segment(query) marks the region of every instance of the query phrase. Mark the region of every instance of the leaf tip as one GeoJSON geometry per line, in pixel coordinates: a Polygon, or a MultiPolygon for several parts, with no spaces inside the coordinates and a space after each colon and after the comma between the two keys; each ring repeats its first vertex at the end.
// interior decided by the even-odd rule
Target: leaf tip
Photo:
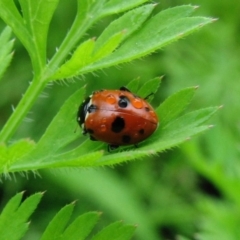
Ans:
{"type": "Polygon", "coordinates": [[[210,129],[216,126],[214,125],[208,125],[209,130],[210,129]]]}
{"type": "Polygon", "coordinates": [[[225,105],[220,105],[218,108],[218,109],[222,109],[224,106],[225,105]]]}
{"type": "Polygon", "coordinates": [[[76,202],[79,200],[74,200],[74,201],[69,204],[71,205],[76,205],[76,202]]]}
{"type": "Polygon", "coordinates": [[[197,89],[201,86],[197,85],[193,87],[195,88],[193,89],[197,90],[199,90],[197,89]]]}
{"type": "Polygon", "coordinates": [[[160,75],[162,76],[157,77],[160,81],[166,76],[164,75],[160,75]]]}

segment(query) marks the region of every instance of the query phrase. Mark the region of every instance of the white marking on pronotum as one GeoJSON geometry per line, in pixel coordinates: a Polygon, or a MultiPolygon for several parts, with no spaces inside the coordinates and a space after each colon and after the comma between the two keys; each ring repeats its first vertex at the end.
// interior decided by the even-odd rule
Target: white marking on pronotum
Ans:
{"type": "Polygon", "coordinates": [[[90,100],[88,104],[87,105],[87,111],[84,121],[88,118],[89,114],[88,109],[88,107],[92,105],[92,97],[90,96],[91,99],[90,100]]]}

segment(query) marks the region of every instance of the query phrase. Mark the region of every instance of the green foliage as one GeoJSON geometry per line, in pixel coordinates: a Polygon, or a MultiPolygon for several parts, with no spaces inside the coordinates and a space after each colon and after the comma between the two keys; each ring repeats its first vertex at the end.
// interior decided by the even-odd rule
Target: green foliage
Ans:
{"type": "MultiPolygon", "coordinates": [[[[197,36],[192,44],[176,45],[159,59],[154,54],[151,63],[146,65],[139,63],[137,73],[142,75],[144,71],[151,73],[143,79],[151,79],[143,83],[137,78],[126,84],[131,91],[151,101],[159,101],[160,97],[156,95],[161,79],[152,77],[164,74],[170,77],[168,83],[169,92],[176,92],[155,108],[160,120],[159,128],[150,138],[139,144],[139,148],[127,147],[108,153],[104,144],[85,139],[76,129],[76,112],[85,95],[85,87],[80,87],[63,105],[45,130],[35,124],[34,129],[42,130],[40,139],[35,142],[30,139],[19,139],[18,131],[24,131],[23,121],[48,83],[57,82],[61,79],[74,79],[80,76],[145,57],[214,21],[214,19],[193,15],[197,7],[188,5],[167,8],[158,12],[158,4],[152,4],[145,0],[131,0],[127,1],[113,0],[77,0],[75,16],[56,52],[51,57],[47,53],[55,48],[49,40],[48,34],[54,21],[53,16],[58,13],[58,7],[62,4],[57,0],[26,1],[0,0],[0,17],[7,25],[0,35],[0,78],[6,70],[12,58],[13,40],[10,40],[12,32],[28,52],[32,65],[32,71],[23,66],[24,72],[33,72],[33,78],[15,110],[0,132],[0,174],[9,177],[12,172],[23,172],[54,168],[110,166],[137,159],[151,157],[158,158],[158,154],[188,141],[191,137],[212,127],[206,122],[220,107],[206,107],[202,109],[185,112],[196,91],[196,87],[185,87],[196,85],[207,79],[207,86],[200,101],[190,109],[199,108],[206,99],[215,98],[217,105],[226,99],[236,99],[239,95],[239,85],[234,76],[239,76],[239,70],[232,71],[233,66],[239,69],[239,54],[230,55],[226,46],[230,39],[228,33],[234,32],[237,27],[228,32],[221,29],[221,36],[211,30],[209,35],[201,38],[197,36]],[[112,20],[101,33],[94,34],[93,27],[104,22],[107,15],[112,20]],[[204,60],[204,64],[193,65],[195,55],[204,60]],[[221,94],[227,91],[224,87],[232,86],[231,94],[221,94]],[[217,100],[217,87],[223,87],[217,100]],[[216,81],[220,75],[225,80],[220,83],[216,81]],[[222,50],[226,51],[221,58],[219,54],[222,50]],[[180,70],[181,63],[184,70],[180,70]]],[[[86,192],[90,193],[90,199],[104,199],[105,209],[118,216],[141,223],[137,236],[141,239],[161,239],[161,227],[171,226],[183,235],[192,236],[197,232],[192,226],[196,223],[199,239],[238,239],[239,207],[239,174],[237,145],[232,145],[222,139],[236,138],[234,134],[238,132],[236,128],[231,130],[220,125],[220,130],[214,130],[215,135],[204,139],[205,148],[201,148],[204,144],[194,141],[184,144],[180,154],[167,161],[167,166],[158,165],[160,161],[155,161],[154,171],[149,162],[144,165],[140,162],[130,170],[125,184],[122,177],[104,174],[100,171],[93,174],[56,174],[59,185],[78,193],[82,196],[86,192]],[[182,161],[176,162],[181,156],[197,174],[203,176],[216,186],[225,197],[218,201],[213,201],[207,198],[197,197],[196,204],[189,204],[189,199],[194,199],[201,194],[198,189],[189,187],[194,181],[182,161]],[[174,185],[181,185],[184,180],[188,187],[186,200],[179,196],[184,190],[174,185]],[[211,156],[206,157],[202,152],[211,151],[211,156]],[[135,179],[134,186],[129,183],[131,178],[135,179]],[[148,205],[140,203],[142,199],[147,200],[148,205]],[[157,168],[161,169],[161,173],[156,174],[157,168]],[[189,222],[193,223],[190,227],[185,227],[189,222]],[[110,190],[117,194],[112,197],[110,190]],[[158,235],[155,229],[160,229],[158,235]]],[[[62,209],[54,218],[46,229],[41,239],[74,239],[78,238],[85,239],[92,231],[100,215],[96,212],[91,212],[81,215],[69,224],[74,205],[70,204],[62,209]]],[[[7,205],[0,216],[0,236],[4,239],[20,239],[28,228],[28,220],[40,200],[42,194],[33,195],[20,204],[22,195],[18,193],[7,205]]],[[[130,239],[135,228],[117,221],[97,233],[92,239],[130,239]]],[[[237,101],[233,100],[223,112],[235,119],[235,123],[228,119],[228,126],[237,126],[238,119],[235,113],[239,112],[237,101]]],[[[18,84],[8,81],[10,91],[2,95],[4,99],[9,96],[8,105],[12,104],[12,89],[18,90],[18,84]]],[[[104,82],[101,78],[98,84],[95,78],[96,87],[104,87],[104,82]]],[[[35,139],[34,134],[30,129],[26,136],[35,139]]],[[[163,85],[162,96],[170,95],[163,85]]],[[[63,15],[60,19],[63,24],[68,16],[63,15]]],[[[39,112],[38,116],[41,120],[46,117],[39,112]]],[[[232,42],[234,53],[239,51],[232,42]]],[[[231,18],[239,15],[225,10],[231,14],[231,18]]],[[[49,103],[49,112],[55,108],[49,103]]],[[[123,71],[124,79],[129,71],[123,71]]],[[[1,120],[7,117],[1,113],[1,120]]],[[[59,100],[63,95],[57,93],[59,100]]],[[[18,67],[24,62],[24,56],[18,67]]],[[[17,73],[12,79],[18,79],[17,73]]],[[[59,197],[59,190],[54,199],[59,197]]],[[[206,105],[213,104],[210,100],[206,105]]],[[[183,236],[178,239],[188,239],[183,236]]]]}
{"type": "Polygon", "coordinates": [[[47,227],[41,238],[41,240],[55,239],[84,239],[87,237],[94,227],[99,219],[100,215],[99,213],[95,212],[91,212],[83,214],[78,217],[67,227],[66,227],[69,221],[73,211],[74,205],[75,204],[70,204],[61,209],[52,220],[47,227]]]}
{"type": "Polygon", "coordinates": [[[78,8],[76,17],[69,31],[58,50],[50,60],[46,64],[46,51],[47,35],[52,16],[59,1],[41,1],[37,4],[25,1],[19,1],[24,15],[20,14],[13,1],[8,1],[2,0],[0,3],[0,16],[12,29],[14,33],[19,39],[25,47],[28,52],[32,62],[34,73],[34,79],[23,98],[7,123],[0,133],[0,141],[5,141],[10,139],[38,96],[49,81],[64,78],[73,77],[88,72],[131,61],[149,54],[176,40],[213,21],[213,19],[202,17],[188,17],[194,11],[195,7],[189,5],[177,7],[163,11],[150,18],[149,17],[154,7],[154,4],[147,4],[129,11],[113,22],[108,26],[96,42],[91,39],[86,41],[75,50],[71,58],[68,59],[69,52],[73,50],[89,28],[98,20],[109,14],[117,13],[128,10],[143,2],[144,1],[133,1],[122,3],[116,2],[115,9],[113,6],[116,1],[110,1],[106,3],[104,0],[98,1],[78,1],[78,8]],[[156,30],[156,25],[159,26],[156,30]]]}
{"type": "Polygon", "coordinates": [[[222,202],[210,199],[202,199],[202,202],[198,204],[200,208],[204,214],[201,217],[201,222],[200,226],[202,231],[199,235],[199,239],[209,240],[212,239],[216,239],[223,240],[227,239],[232,240],[239,239],[240,236],[239,225],[240,222],[239,217],[240,212],[238,207],[230,202],[226,201],[224,205],[222,202]],[[207,214],[211,216],[211,218],[207,217],[206,218],[207,214]]]}
{"type": "MultiPolygon", "coordinates": [[[[82,167],[91,167],[118,164],[122,162],[144,157],[149,155],[153,155],[176,146],[190,138],[192,136],[205,130],[209,129],[210,125],[203,124],[217,111],[218,107],[213,107],[199,110],[184,114],[183,111],[189,103],[196,89],[194,86],[180,91],[171,96],[157,108],[157,113],[160,120],[160,125],[157,131],[149,138],[139,145],[139,150],[132,147],[122,148],[127,151],[120,150],[109,153],[106,150],[106,145],[88,140],[84,141],[75,148],[65,151],[64,148],[73,141],[79,138],[79,134],[74,133],[73,129],[76,125],[76,112],[69,113],[69,109],[77,109],[79,105],[83,100],[84,92],[84,87],[75,92],[65,103],[54,118],[37,144],[32,148],[26,148],[23,156],[19,155],[18,161],[7,162],[3,161],[2,169],[4,174],[17,171],[35,170],[43,168],[54,168],[75,166],[82,167]],[[163,123],[160,117],[163,116],[163,123]]],[[[147,96],[152,93],[156,92],[160,84],[160,78],[156,78],[146,82],[136,93],[142,97],[147,96]]],[[[133,84],[129,83],[130,89],[133,84]]],[[[24,141],[25,145],[29,143],[24,141]]]]}
{"type": "Polygon", "coordinates": [[[105,228],[100,232],[92,238],[92,240],[96,240],[113,239],[126,240],[131,239],[132,236],[135,229],[133,226],[127,225],[123,225],[123,223],[121,222],[116,222],[112,224],[105,228]]]}
{"type": "Polygon", "coordinates": [[[26,232],[28,228],[29,224],[27,223],[28,219],[33,212],[37,206],[42,196],[42,193],[38,193],[29,197],[22,203],[20,203],[22,198],[23,193],[20,193],[16,195],[7,203],[0,216],[0,231],[1,239],[5,240],[10,239],[14,240],[21,239],[26,232]]]}
{"type": "MultiPolygon", "coordinates": [[[[69,224],[70,218],[73,212],[74,204],[69,204],[60,210],[51,221],[44,232],[40,239],[43,240],[58,240],[62,239],[75,240],[82,240],[86,239],[91,232],[98,221],[101,214],[97,212],[89,212],[81,215],[77,217],[69,224]]],[[[42,197],[43,193],[38,193],[33,195],[29,197],[21,203],[23,193],[18,193],[10,200],[2,211],[0,215],[0,232],[2,240],[9,240],[7,239],[16,240],[21,239],[26,233],[28,229],[29,225],[28,220],[36,208],[42,197]]],[[[98,240],[103,239],[130,239],[134,233],[135,227],[130,225],[125,225],[120,222],[111,224],[104,228],[96,235],[92,239],[98,240]]]]}
{"type": "Polygon", "coordinates": [[[19,161],[19,159],[25,155],[32,150],[33,150],[35,144],[34,143],[34,142],[27,139],[22,139],[9,146],[8,148],[6,145],[2,144],[0,146],[0,153],[1,157],[0,160],[0,164],[1,172],[7,172],[6,169],[3,168],[8,168],[8,165],[10,165],[14,163],[15,162],[19,161]]]}
{"type": "MultiPolygon", "coordinates": [[[[45,67],[47,34],[50,22],[59,1],[46,2],[41,0],[37,5],[24,1],[19,1],[23,12],[22,17],[13,2],[1,1],[0,17],[10,26],[26,48],[30,55],[35,73],[35,78],[15,111],[0,133],[0,140],[5,141],[13,134],[21,120],[47,82],[55,79],[71,77],[81,74],[89,67],[92,71],[106,66],[107,61],[109,66],[132,60],[150,53],[202,26],[213,20],[209,18],[197,17],[188,17],[196,7],[190,6],[182,6],[162,11],[153,17],[148,18],[155,6],[154,4],[147,4],[131,10],[124,14],[116,20],[109,24],[97,40],[90,39],[80,44],[67,61],[61,65],[62,61],[67,58],[66,51],[72,49],[86,31],[94,22],[108,13],[112,13],[114,4],[119,5],[119,10],[114,9],[114,13],[129,9],[138,5],[132,1],[128,3],[97,1],[98,2],[78,1],[78,12],[70,30],[59,49],[45,67]],[[14,18],[9,18],[9,14],[14,14],[14,18]],[[160,23],[159,28],[154,27],[160,23]],[[90,20],[90,15],[95,16],[90,20]],[[138,48],[134,47],[137,42],[138,48]]],[[[8,172],[17,171],[35,170],[48,167],[83,166],[95,166],[110,165],[124,161],[134,159],[165,150],[177,145],[189,137],[208,128],[205,126],[198,126],[205,120],[217,109],[213,108],[206,111],[193,113],[175,121],[185,130],[164,127],[166,123],[171,123],[182,111],[189,102],[188,98],[178,93],[176,99],[172,98],[157,110],[159,117],[169,121],[163,122],[155,135],[143,145],[140,150],[133,150],[111,154],[111,162],[109,156],[101,150],[101,144],[96,144],[85,141],[76,148],[69,151],[63,151],[63,148],[76,139],[78,135],[73,133],[76,112],[72,111],[69,115],[69,109],[77,109],[79,104],[83,101],[84,88],[81,88],[67,100],[53,120],[39,141],[34,147],[26,140],[21,140],[21,144],[16,143],[8,150],[4,144],[1,149],[3,157],[1,161],[2,173],[8,174],[8,172]],[[14,145],[21,149],[25,149],[14,156],[11,152],[14,145]],[[192,129],[185,128],[198,117],[196,124],[192,123],[192,129]],[[175,135],[175,140],[165,137],[175,135]],[[171,102],[176,102],[179,106],[175,107],[171,102]],[[89,153],[87,149],[97,150],[89,153]]],[[[159,79],[152,79],[144,84],[137,93],[141,96],[152,98],[151,94],[156,92],[160,82],[159,79]]],[[[133,88],[134,84],[130,83],[129,87],[133,88]]],[[[170,126],[177,125],[174,121],[170,126]]]]}
{"type": "Polygon", "coordinates": [[[11,40],[9,40],[11,36],[11,29],[8,27],[6,27],[3,31],[0,36],[0,81],[1,79],[3,74],[10,63],[10,62],[12,58],[13,54],[11,53],[13,45],[13,41],[11,40]]]}

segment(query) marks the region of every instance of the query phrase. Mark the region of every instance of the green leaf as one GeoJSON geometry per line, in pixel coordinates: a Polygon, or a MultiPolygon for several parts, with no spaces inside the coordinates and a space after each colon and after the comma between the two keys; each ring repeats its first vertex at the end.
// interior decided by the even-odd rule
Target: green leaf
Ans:
{"type": "Polygon", "coordinates": [[[51,78],[52,80],[55,79],[69,78],[78,75],[80,69],[89,64],[107,56],[113,52],[117,47],[121,41],[124,34],[124,32],[119,32],[110,38],[98,51],[93,53],[95,43],[94,39],[90,39],[86,41],[78,47],[71,57],[66,63],[62,65],[58,71],[51,78]]]}
{"type": "MultiPolygon", "coordinates": [[[[76,147],[67,151],[62,148],[80,136],[73,131],[76,127],[76,113],[79,105],[83,100],[84,88],[80,89],[69,98],[60,110],[47,129],[45,133],[33,150],[29,152],[12,165],[9,166],[8,171],[35,170],[43,168],[72,167],[84,167],[110,165],[132,160],[161,152],[176,146],[185,141],[196,134],[209,129],[209,125],[202,124],[217,111],[218,107],[207,108],[191,112],[179,117],[191,100],[196,88],[192,87],[180,91],[174,94],[162,103],[161,107],[157,108],[157,113],[160,119],[160,127],[156,130],[152,136],[139,144],[139,148],[136,149],[132,146],[121,147],[120,151],[127,150],[123,152],[114,151],[110,154],[101,150],[107,146],[104,143],[87,140],[83,142],[76,147]]],[[[159,78],[146,81],[138,93],[143,94],[147,94],[151,92],[155,92],[160,83],[159,78]]],[[[137,81],[133,80],[129,85],[131,87],[137,81]]]]}
{"type": "Polygon", "coordinates": [[[37,2],[21,0],[20,2],[22,10],[23,18],[17,8],[13,0],[1,0],[0,5],[0,16],[12,29],[15,34],[26,48],[31,58],[34,69],[37,75],[42,69],[46,62],[46,45],[48,28],[54,11],[57,5],[58,0],[49,1],[43,0],[37,2]]]}
{"type": "Polygon", "coordinates": [[[79,166],[85,167],[94,165],[95,161],[103,155],[103,151],[98,151],[94,152],[95,147],[90,147],[91,152],[87,149],[85,144],[79,144],[79,146],[72,150],[66,151],[59,154],[58,150],[59,150],[72,141],[81,136],[74,131],[77,125],[76,117],[78,108],[80,104],[83,100],[85,90],[86,89],[82,88],[77,91],[68,99],[55,117],[52,121],[44,134],[35,147],[29,151],[27,155],[23,155],[22,158],[18,157],[13,165],[9,165],[8,171],[36,170],[42,168],[49,168],[79,166]],[[70,108],[73,111],[69,111],[70,108]],[[53,144],[49,144],[50,141],[53,144]]]}
{"type": "Polygon", "coordinates": [[[124,37],[122,40],[126,39],[130,35],[139,28],[151,13],[153,10],[155,6],[154,4],[149,4],[132,10],[126,13],[125,14],[114,21],[112,21],[99,37],[96,42],[95,49],[95,51],[98,51],[109,39],[110,38],[116,34],[123,31],[125,32],[124,37]]]}
{"type": "Polygon", "coordinates": [[[117,152],[114,154],[105,155],[96,161],[97,166],[109,165],[113,165],[124,161],[128,161],[132,160],[139,159],[146,156],[156,155],[158,153],[177,146],[181,143],[186,141],[191,137],[199,133],[209,129],[212,125],[201,125],[206,121],[220,108],[218,107],[212,107],[203,109],[191,112],[184,115],[172,121],[164,128],[158,128],[156,132],[149,138],[143,142],[139,144],[139,148],[135,149],[132,147],[126,149],[131,149],[123,152],[117,152]]]}
{"type": "MultiPolygon", "coordinates": [[[[79,216],[69,224],[73,212],[74,206],[74,202],[64,207],[56,214],[47,227],[43,233],[40,239],[43,240],[73,240],[77,239],[80,240],[84,240],[91,232],[98,221],[102,213],[94,212],[90,212],[83,214],[79,216]]],[[[17,240],[22,239],[27,230],[29,225],[28,221],[30,216],[35,210],[43,195],[42,193],[37,193],[27,198],[21,203],[23,193],[18,193],[8,202],[2,211],[0,215],[0,232],[1,240],[17,240]]],[[[124,225],[121,223],[114,223],[105,228],[98,234],[98,238],[102,236],[110,236],[112,231],[113,240],[118,236],[120,237],[116,239],[128,239],[134,234],[135,227],[128,225],[124,225]]]]}
{"type": "Polygon", "coordinates": [[[60,67],[60,69],[50,78],[53,80],[72,77],[78,75],[82,68],[101,59],[102,59],[111,54],[119,45],[123,40],[139,28],[149,15],[152,11],[155,5],[150,4],[133,10],[125,14],[121,17],[114,21],[105,29],[96,42],[91,39],[86,41],[79,46],[68,61],[60,67]]]}
{"type": "Polygon", "coordinates": [[[9,65],[13,55],[13,53],[11,53],[13,46],[14,41],[12,40],[10,40],[11,34],[11,28],[9,27],[5,27],[5,28],[2,32],[0,36],[0,81],[1,79],[1,78],[8,66],[9,65]]]}
{"type": "Polygon", "coordinates": [[[59,240],[61,237],[62,233],[64,230],[72,214],[74,206],[74,204],[69,204],[62,208],[54,217],[47,227],[42,236],[40,239],[41,240],[59,240]]]}
{"type": "Polygon", "coordinates": [[[89,235],[93,228],[96,224],[99,219],[100,215],[100,213],[94,212],[89,212],[81,215],[72,222],[70,226],[66,229],[61,237],[62,240],[66,240],[64,239],[70,240],[74,240],[78,239],[79,240],[83,240],[89,235]]]}
{"type": "MultiPolygon", "coordinates": [[[[198,236],[199,240],[210,240],[214,239],[223,240],[227,239],[232,240],[239,239],[240,235],[239,226],[240,222],[239,217],[239,204],[235,204],[231,201],[226,200],[221,202],[219,199],[209,198],[200,198],[198,205],[201,214],[199,219],[200,225],[200,230],[198,236]]],[[[222,178],[228,178],[225,174],[222,178]]],[[[239,179],[235,179],[235,181],[239,182],[239,179]]]]}
{"type": "MultiPolygon", "coordinates": [[[[68,58],[69,54],[73,49],[79,41],[86,33],[87,30],[92,26],[94,22],[100,18],[99,14],[105,2],[105,0],[97,0],[99,1],[91,0],[78,0],[77,3],[78,1],[77,13],[74,21],[69,31],[58,50],[50,61],[49,63],[49,67],[50,71],[47,73],[50,74],[49,78],[51,78],[61,65],[60,65],[64,60],[68,58]]],[[[55,77],[52,79],[56,79],[55,77]]]]}
{"type": "Polygon", "coordinates": [[[220,107],[208,107],[210,108],[206,108],[190,112],[191,113],[186,113],[186,114],[174,120],[169,123],[164,127],[162,135],[166,135],[164,134],[171,135],[169,134],[170,132],[172,136],[173,135],[182,131],[185,131],[186,129],[190,129],[200,125],[210,118],[219,108],[220,107]]]}
{"type": "MultiPolygon", "coordinates": [[[[84,89],[80,89],[69,98],[51,123],[35,148],[20,160],[9,167],[9,171],[34,170],[45,168],[68,167],[83,167],[96,166],[111,165],[144,157],[149,155],[153,155],[176,146],[193,136],[210,128],[209,125],[202,124],[211,117],[218,109],[217,107],[202,109],[188,113],[182,116],[179,116],[189,103],[194,93],[196,88],[191,88],[183,89],[167,99],[157,110],[160,120],[160,125],[153,135],[144,141],[138,144],[139,148],[131,146],[122,147],[118,150],[109,153],[101,150],[106,148],[106,144],[98,142],[87,140],[72,149],[64,151],[63,147],[80,136],[72,133],[76,126],[76,112],[80,103],[83,99],[84,89]],[[69,111],[69,109],[75,109],[75,111],[69,111]],[[49,142],[54,143],[49,146],[49,142]],[[58,129],[62,129],[61,133],[58,129]],[[59,153],[60,148],[61,152],[59,153]]],[[[140,90],[143,95],[146,88],[146,93],[155,91],[159,84],[159,77],[146,82],[144,87],[140,90]]],[[[133,84],[137,81],[133,79],[133,84]]],[[[132,82],[129,86],[131,87],[132,82]]]]}
{"type": "Polygon", "coordinates": [[[192,99],[197,88],[195,87],[191,87],[182,90],[172,95],[163,102],[156,110],[156,112],[160,118],[161,125],[163,126],[168,122],[179,116],[186,108],[189,104],[192,99]]]}
{"type": "Polygon", "coordinates": [[[108,239],[115,240],[126,240],[131,239],[134,233],[136,227],[131,225],[123,225],[123,223],[121,222],[115,222],[106,227],[102,230],[96,235],[91,239],[94,240],[104,240],[108,239]]]}
{"type": "Polygon", "coordinates": [[[78,137],[79,137],[74,131],[77,125],[76,116],[77,112],[76,111],[81,103],[82,103],[85,90],[84,88],[81,88],[73,94],[65,103],[61,108],[58,113],[54,118],[37,144],[37,145],[33,152],[31,152],[29,157],[34,161],[37,159],[42,161],[45,160],[49,161],[49,159],[57,150],[71,142],[78,137]],[[53,144],[48,144],[51,142],[53,144]],[[58,130],[61,129],[61,131],[58,130]]]}
{"type": "Polygon", "coordinates": [[[89,39],[80,45],[75,51],[70,59],[60,67],[58,71],[50,78],[53,80],[55,80],[64,78],[68,78],[77,74],[82,67],[90,63],[91,61],[93,48],[94,48],[95,43],[94,39],[89,39]]]}
{"type": "Polygon", "coordinates": [[[3,219],[8,215],[12,214],[12,212],[16,211],[19,206],[20,205],[23,193],[24,192],[22,192],[17,194],[12,198],[11,198],[3,210],[0,216],[0,222],[1,226],[0,229],[2,229],[3,220],[1,219],[3,219]]]}
{"type": "Polygon", "coordinates": [[[2,144],[0,144],[0,157],[1,155],[0,162],[0,174],[3,173],[8,173],[9,169],[8,169],[11,165],[12,164],[17,161],[28,153],[33,149],[35,145],[33,141],[26,139],[22,139],[14,143],[8,147],[6,145],[2,144]]]}
{"type": "MultiPolygon", "coordinates": [[[[53,168],[62,167],[87,167],[94,166],[96,161],[101,157],[102,157],[104,153],[101,149],[101,151],[93,151],[93,149],[86,154],[82,154],[78,155],[78,152],[81,152],[82,148],[82,146],[80,145],[81,148],[75,148],[74,150],[58,155],[54,155],[48,162],[44,162],[41,168],[44,167],[49,167],[53,168]]],[[[42,165],[38,165],[38,169],[40,166],[42,165]]]]}
{"type": "Polygon", "coordinates": [[[148,21],[137,31],[126,40],[114,53],[107,57],[93,64],[82,69],[82,73],[122,63],[131,61],[149,54],[157,50],[170,43],[179,39],[207,24],[214,20],[210,18],[198,17],[186,17],[196,8],[192,6],[181,6],[165,10],[156,15],[148,21]]]}
{"type": "MultiPolygon", "coordinates": [[[[118,46],[122,40],[125,33],[126,32],[122,31],[118,33],[117,33],[109,38],[101,47],[102,48],[96,49],[98,50],[94,49],[94,50],[92,58],[92,62],[94,62],[107,56],[113,52],[118,46]]],[[[95,48],[97,43],[96,41],[95,48]]]]}
{"type": "Polygon", "coordinates": [[[31,49],[31,45],[32,43],[30,35],[25,26],[24,21],[17,8],[13,0],[1,0],[0,3],[0,16],[7,25],[10,26],[15,35],[19,38],[23,45],[29,50],[31,49]]]}
{"type": "Polygon", "coordinates": [[[140,77],[136,78],[129,82],[126,86],[126,88],[130,90],[131,92],[136,93],[137,93],[139,86],[139,82],[140,78],[138,78],[140,77]]]}
{"type": "Polygon", "coordinates": [[[37,56],[38,64],[42,65],[43,67],[46,62],[46,50],[47,36],[50,23],[51,20],[54,12],[58,4],[59,0],[50,0],[52,1],[44,0],[37,1],[25,0],[19,0],[22,10],[24,21],[26,27],[31,36],[31,38],[35,47],[36,52],[34,53],[39,56],[37,56]]]}
{"type": "Polygon", "coordinates": [[[148,101],[152,100],[152,99],[154,95],[157,91],[160,86],[161,80],[162,79],[158,77],[153,79],[152,79],[145,82],[141,87],[138,92],[137,92],[139,96],[145,99],[146,97],[148,101]]]}
{"type": "Polygon", "coordinates": [[[28,224],[27,222],[29,217],[33,212],[38,204],[42,196],[42,193],[38,193],[33,195],[29,197],[20,205],[23,193],[20,193],[16,195],[7,203],[0,216],[0,235],[2,240],[9,240],[7,239],[16,240],[21,239],[27,230],[28,228],[28,224]]]}
{"type": "Polygon", "coordinates": [[[43,195],[43,193],[37,193],[30,196],[25,200],[24,201],[19,207],[16,212],[16,213],[19,217],[18,221],[25,222],[27,220],[34,211],[39,203],[43,195]]]}
{"type": "Polygon", "coordinates": [[[148,0],[130,0],[126,1],[118,0],[110,0],[105,4],[103,9],[102,10],[101,14],[103,15],[107,15],[119,13],[130,9],[135,7],[146,2],[148,2],[148,0]]]}

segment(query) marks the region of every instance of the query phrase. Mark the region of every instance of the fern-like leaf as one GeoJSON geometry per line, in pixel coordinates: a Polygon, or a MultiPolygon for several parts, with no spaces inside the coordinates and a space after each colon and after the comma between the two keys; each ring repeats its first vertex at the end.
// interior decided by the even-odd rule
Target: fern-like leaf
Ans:
{"type": "MultiPolygon", "coordinates": [[[[197,87],[191,87],[179,91],[168,98],[156,109],[159,118],[160,124],[158,128],[152,136],[140,143],[138,148],[131,146],[122,147],[110,153],[106,151],[106,144],[94,141],[87,140],[83,141],[76,147],[66,151],[64,147],[77,139],[81,139],[87,138],[78,134],[73,132],[76,127],[76,118],[78,107],[83,100],[84,88],[80,89],[69,98],[52,121],[44,134],[34,148],[21,157],[16,161],[9,163],[6,171],[12,172],[26,170],[37,170],[43,168],[73,167],[91,167],[117,164],[123,162],[142,158],[151,155],[155,155],[158,153],[177,146],[191,137],[210,128],[210,125],[204,123],[218,110],[218,107],[212,107],[193,111],[188,113],[184,113],[186,108],[189,104],[197,87]]],[[[146,83],[135,93],[142,97],[146,97],[150,94],[156,92],[160,84],[160,78],[155,78],[145,82],[146,83]]],[[[139,80],[134,79],[132,84],[131,82],[126,86],[134,89],[134,84],[139,80]]]]}
{"type": "Polygon", "coordinates": [[[42,193],[38,193],[31,196],[21,203],[23,193],[19,193],[13,197],[7,204],[3,210],[0,216],[0,235],[2,240],[17,240],[22,238],[26,232],[29,226],[27,222],[30,216],[33,212],[37,206],[43,194],[42,193]]]}

